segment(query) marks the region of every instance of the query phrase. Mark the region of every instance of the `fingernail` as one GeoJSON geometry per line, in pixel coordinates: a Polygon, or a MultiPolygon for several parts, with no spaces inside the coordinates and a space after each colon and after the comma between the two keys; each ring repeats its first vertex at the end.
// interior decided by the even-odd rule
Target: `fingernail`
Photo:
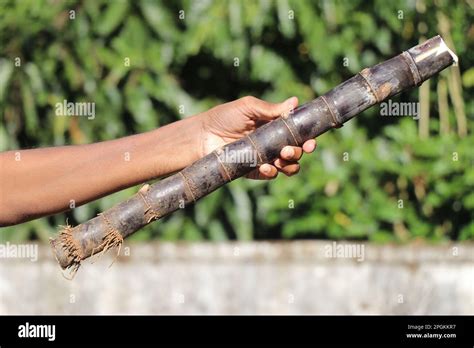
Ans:
{"type": "Polygon", "coordinates": [[[289,147],[285,149],[285,155],[288,157],[292,157],[294,154],[294,150],[290,147],[289,147]]]}
{"type": "Polygon", "coordinates": [[[263,165],[262,168],[261,168],[264,174],[268,174],[270,173],[270,169],[268,165],[263,165]]]}

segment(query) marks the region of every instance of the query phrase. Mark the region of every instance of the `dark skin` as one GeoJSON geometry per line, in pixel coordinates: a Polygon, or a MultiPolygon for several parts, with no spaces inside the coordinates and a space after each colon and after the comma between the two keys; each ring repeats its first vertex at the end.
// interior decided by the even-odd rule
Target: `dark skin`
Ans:
{"type": "MultiPolygon", "coordinates": [[[[0,154],[0,226],[12,225],[69,210],[70,201],[74,200],[76,207],[125,188],[181,170],[219,147],[243,137],[252,132],[259,126],[289,112],[298,105],[297,97],[293,97],[281,103],[274,104],[252,97],[245,97],[235,101],[217,106],[207,111],[167,125],[151,131],[114,140],[84,145],[65,146],[27,150],[6,151],[0,154]]],[[[300,168],[298,162],[304,152],[309,153],[313,152],[316,146],[315,140],[309,140],[301,147],[287,146],[282,149],[280,157],[271,164],[262,165],[249,174],[248,178],[259,179],[273,179],[281,172],[289,176],[296,174],[300,168]]]]}

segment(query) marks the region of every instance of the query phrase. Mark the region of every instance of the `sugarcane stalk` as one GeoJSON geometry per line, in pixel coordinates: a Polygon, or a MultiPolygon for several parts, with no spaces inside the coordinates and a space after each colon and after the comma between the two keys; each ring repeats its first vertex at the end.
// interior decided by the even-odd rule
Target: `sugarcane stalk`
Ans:
{"type": "Polygon", "coordinates": [[[333,128],[339,128],[346,122],[371,106],[412,87],[421,85],[421,83],[452,64],[456,57],[447,47],[440,36],[437,36],[397,56],[370,68],[367,68],[322,96],[299,107],[291,113],[266,124],[244,138],[228,144],[216,150],[179,172],[152,185],[146,185],[135,195],[100,214],[96,217],[75,227],[68,226],[64,227],[57,238],[51,240],[54,255],[62,268],[75,272],[83,260],[92,255],[111,248],[120,246],[125,238],[155,220],[159,219],[188,204],[193,203],[227,183],[246,174],[255,169],[255,161],[241,160],[229,160],[229,153],[234,154],[233,159],[244,159],[255,158],[258,165],[275,161],[284,145],[301,146],[305,141],[316,137],[333,128]]]}

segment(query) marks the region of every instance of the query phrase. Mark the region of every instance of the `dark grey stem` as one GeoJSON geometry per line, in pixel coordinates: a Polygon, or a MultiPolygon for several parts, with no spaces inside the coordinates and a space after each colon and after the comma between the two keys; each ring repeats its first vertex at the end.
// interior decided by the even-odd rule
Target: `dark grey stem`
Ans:
{"type": "Polygon", "coordinates": [[[317,137],[332,128],[339,128],[347,121],[371,106],[403,91],[419,85],[426,80],[452,64],[457,58],[447,47],[440,36],[436,36],[421,44],[397,56],[375,66],[363,70],[359,73],[322,96],[301,106],[287,117],[282,117],[259,128],[248,136],[218,149],[179,172],[151,186],[147,185],[129,199],[107,210],[98,216],[73,228],[68,226],[62,230],[58,238],[51,240],[54,253],[61,267],[77,269],[81,261],[93,254],[121,244],[123,239],[151,222],[200,199],[230,181],[240,177],[254,169],[255,161],[260,164],[271,162],[277,158],[282,148],[287,145],[301,145],[307,140],[317,137]]]}

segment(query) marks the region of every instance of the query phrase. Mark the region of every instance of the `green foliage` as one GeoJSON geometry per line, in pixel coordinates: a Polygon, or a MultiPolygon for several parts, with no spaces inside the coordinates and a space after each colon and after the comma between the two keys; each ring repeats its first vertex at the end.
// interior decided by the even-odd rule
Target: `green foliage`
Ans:
{"type": "MultiPolygon", "coordinates": [[[[280,101],[294,94],[304,102],[324,93],[363,68],[384,60],[418,43],[419,39],[436,35],[440,12],[449,19],[451,39],[460,58],[460,70],[468,129],[473,125],[474,91],[474,34],[472,5],[467,2],[426,1],[355,1],[262,0],[258,1],[172,1],[92,1],[0,0],[0,150],[102,141],[152,129],[179,119],[179,106],[183,105],[188,116],[223,102],[249,94],[272,101],[280,101]],[[93,120],[54,117],[54,104],[64,99],[95,101],[97,117],[93,120]],[[16,58],[21,59],[21,66],[15,66],[16,58]]],[[[449,106],[450,133],[440,135],[435,77],[431,85],[430,138],[420,140],[417,121],[407,118],[382,118],[375,107],[340,130],[329,133],[320,138],[317,153],[303,158],[301,174],[291,178],[281,177],[269,183],[238,180],[205,198],[197,204],[149,226],[134,236],[137,241],[158,238],[166,240],[309,238],[366,239],[382,242],[411,240],[421,238],[435,241],[449,239],[474,239],[474,140],[471,135],[461,138],[455,134],[457,123],[453,108],[449,106]]],[[[135,193],[138,188],[130,188],[62,214],[3,229],[0,237],[11,240],[34,238],[45,240],[56,233],[56,225],[81,223],[135,193]]],[[[397,101],[418,101],[418,91],[414,90],[393,99],[397,101]]]]}

